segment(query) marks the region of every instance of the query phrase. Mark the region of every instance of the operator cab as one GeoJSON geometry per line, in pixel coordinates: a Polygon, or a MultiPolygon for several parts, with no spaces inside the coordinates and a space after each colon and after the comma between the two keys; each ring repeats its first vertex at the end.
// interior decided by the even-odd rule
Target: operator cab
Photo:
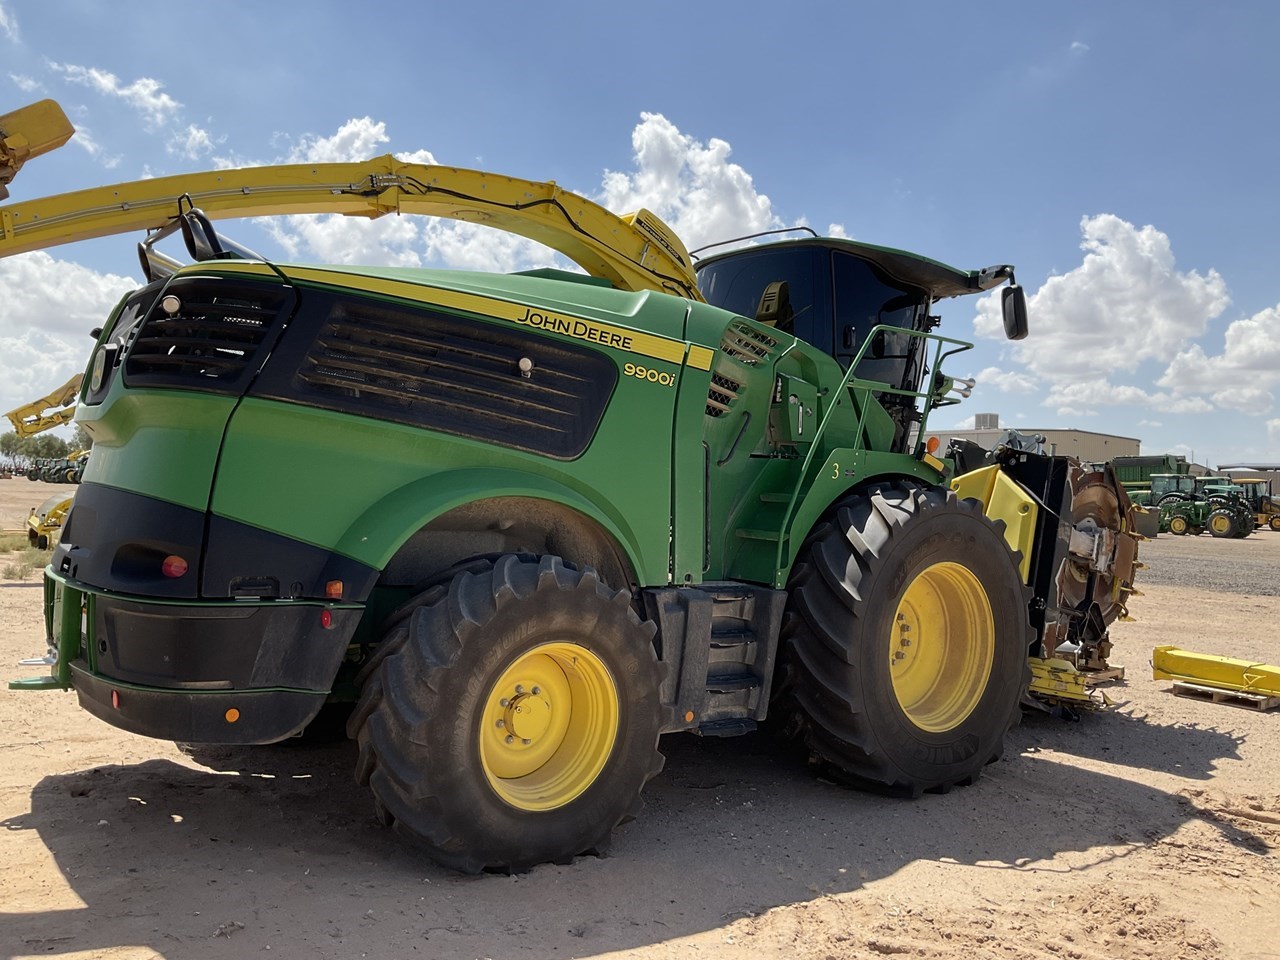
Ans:
{"type": "MultiPolygon", "coordinates": [[[[929,312],[934,300],[987,290],[1012,277],[1012,267],[1002,266],[967,272],[899,250],[841,239],[814,237],[743,248],[702,259],[696,266],[700,291],[709,304],[770,324],[831,355],[846,369],[862,354],[855,376],[915,394],[924,377],[925,340],[882,330],[862,352],[869,332],[878,325],[927,333],[939,322],[929,312]]],[[[1005,326],[1010,339],[1019,339],[1026,334],[1025,302],[1021,289],[1011,284],[1004,293],[1005,326]]],[[[899,426],[899,441],[904,440],[915,417],[914,397],[883,392],[877,396],[899,426]]]]}
{"type": "MultiPolygon", "coordinates": [[[[874,263],[827,239],[793,241],[739,250],[703,260],[697,265],[699,288],[709,303],[740,315],[768,321],[836,358],[846,368],[855,357],[869,329],[878,323],[919,330],[927,320],[929,298],[926,291],[895,279],[874,263]],[[761,300],[781,303],[773,317],[761,316],[761,300]]],[[[858,376],[901,386],[912,364],[907,356],[864,360],[858,376]]],[[[882,354],[907,354],[910,338],[903,336],[886,343],[882,354]]]]}

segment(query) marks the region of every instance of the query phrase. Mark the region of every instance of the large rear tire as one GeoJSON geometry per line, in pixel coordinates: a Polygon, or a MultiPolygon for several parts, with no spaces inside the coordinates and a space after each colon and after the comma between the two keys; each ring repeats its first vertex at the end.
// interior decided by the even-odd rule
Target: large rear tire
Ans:
{"type": "Polygon", "coordinates": [[[947,490],[894,483],[848,497],[807,538],[791,579],[788,611],[784,622],[783,679],[779,707],[812,754],[833,776],[856,785],[912,795],[973,782],[985,765],[1000,757],[1006,732],[1019,719],[1019,702],[1029,683],[1028,652],[1034,637],[1028,618],[1027,595],[1000,527],[986,518],[976,500],[959,500],[947,490]]]}
{"type": "Polygon", "coordinates": [[[373,789],[378,816],[446,866],[469,873],[489,869],[520,871],[545,861],[566,862],[577,854],[606,851],[614,826],[638,813],[642,786],[663,768],[657,742],[663,716],[659,696],[661,674],[653,644],[654,624],[640,622],[626,592],[609,589],[590,568],[579,572],[555,557],[529,558],[506,556],[478,572],[461,572],[448,585],[428,589],[421,604],[392,623],[347,729],[360,745],[356,779],[373,789]]]}

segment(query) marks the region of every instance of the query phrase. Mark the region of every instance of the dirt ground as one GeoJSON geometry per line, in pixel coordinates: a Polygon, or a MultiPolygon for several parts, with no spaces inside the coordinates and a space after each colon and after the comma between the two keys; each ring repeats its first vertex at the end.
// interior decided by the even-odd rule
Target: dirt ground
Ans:
{"type": "MultiPolygon", "coordinates": [[[[1149,676],[1152,647],[1164,643],[1272,663],[1278,661],[1280,535],[1264,531],[1242,541],[1162,537],[1144,546],[1150,584],[1132,606],[1139,622],[1116,625],[1114,661],[1129,666],[1128,681],[1109,692],[1120,705],[1072,723],[1028,714],[999,761],[974,786],[909,802],[852,792],[814,778],[754,736],[723,741],[668,737],[666,770],[650,784],[640,819],[617,830],[612,854],[514,876],[459,877],[425,862],[374,822],[368,798],[352,781],[353,751],[348,743],[180,753],[173,745],[123,734],[78,710],[72,693],[0,693],[0,956],[81,958],[402,957],[817,958],[839,960],[885,957],[1110,960],[1280,959],[1280,715],[1179,698],[1149,676]],[[1199,579],[1194,570],[1232,568],[1241,576],[1199,579]]],[[[17,658],[42,654],[41,592],[35,577],[25,583],[0,582],[0,662],[18,677],[17,658]]],[[[0,529],[13,529],[54,487],[0,480],[0,529]]]]}

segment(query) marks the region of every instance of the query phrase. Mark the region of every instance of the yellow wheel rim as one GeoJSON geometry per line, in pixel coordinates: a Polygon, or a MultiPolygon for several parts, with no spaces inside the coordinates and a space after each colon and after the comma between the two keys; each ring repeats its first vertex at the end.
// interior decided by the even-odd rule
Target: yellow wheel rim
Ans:
{"type": "Polygon", "coordinates": [[[564,806],[583,793],[601,773],[615,744],[619,727],[618,692],[613,678],[600,658],[579,644],[558,641],[533,647],[508,666],[486,694],[479,734],[481,764],[490,786],[507,803],[521,810],[544,811],[564,806]]]}
{"type": "Polygon", "coordinates": [[[1231,526],[1231,522],[1228,517],[1220,515],[1210,518],[1210,527],[1212,532],[1220,534],[1228,532],[1231,526]]]}
{"type": "Polygon", "coordinates": [[[1187,521],[1180,517],[1175,517],[1170,522],[1170,531],[1176,533],[1184,533],[1188,526],[1187,521]]]}
{"type": "Polygon", "coordinates": [[[927,732],[938,733],[954,729],[972,713],[983,695],[993,667],[995,644],[994,620],[985,590],[971,571],[958,563],[940,562],[925,569],[910,582],[898,606],[888,639],[890,670],[894,693],[902,710],[915,726],[927,732]]]}

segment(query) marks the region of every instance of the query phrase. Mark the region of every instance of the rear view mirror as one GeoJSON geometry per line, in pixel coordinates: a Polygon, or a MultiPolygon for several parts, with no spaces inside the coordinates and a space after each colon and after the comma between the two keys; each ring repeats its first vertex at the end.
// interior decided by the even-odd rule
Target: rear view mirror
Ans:
{"type": "Polygon", "coordinates": [[[1024,290],[1020,285],[1011,284],[1002,290],[1002,305],[1003,321],[1006,337],[1010,340],[1022,340],[1027,336],[1028,332],[1027,310],[1024,290]]]}

